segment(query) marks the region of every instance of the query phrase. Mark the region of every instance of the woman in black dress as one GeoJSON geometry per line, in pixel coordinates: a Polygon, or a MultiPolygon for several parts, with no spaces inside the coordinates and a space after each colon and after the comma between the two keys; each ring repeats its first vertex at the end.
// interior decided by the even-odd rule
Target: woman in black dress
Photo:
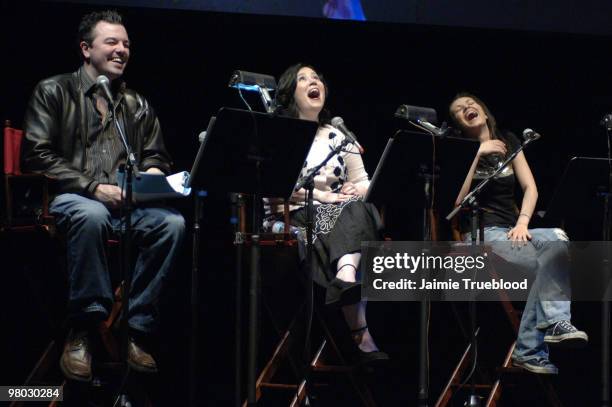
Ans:
{"type": "MultiPolygon", "coordinates": [[[[362,242],[380,240],[380,219],[374,206],[363,202],[363,198],[370,184],[359,151],[350,144],[324,166],[315,177],[313,197],[315,206],[314,245],[317,270],[313,280],[326,289],[326,304],[341,306],[346,320],[359,351],[359,357],[362,362],[389,359],[386,354],[379,351],[368,329],[366,318],[366,301],[361,301],[361,288],[359,271],[362,242]]],[[[328,90],[326,83],[313,67],[302,64],[296,64],[287,69],[280,78],[276,98],[280,114],[318,122],[319,128],[303,168],[302,175],[323,161],[331,149],[339,144],[346,136],[329,124],[329,113],[324,108],[328,90]]],[[[291,221],[294,226],[304,228],[306,219],[305,206],[305,189],[294,191],[290,199],[291,221]]],[[[270,200],[268,210],[272,216],[283,211],[279,201],[270,200]]]]}

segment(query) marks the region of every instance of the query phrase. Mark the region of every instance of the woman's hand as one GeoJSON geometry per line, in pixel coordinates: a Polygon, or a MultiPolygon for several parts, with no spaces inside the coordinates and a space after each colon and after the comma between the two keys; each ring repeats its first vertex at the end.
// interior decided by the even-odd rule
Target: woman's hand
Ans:
{"type": "Polygon", "coordinates": [[[357,188],[354,183],[349,182],[345,182],[343,186],[340,191],[342,194],[359,196],[359,193],[357,188]]]}
{"type": "Polygon", "coordinates": [[[504,155],[508,152],[505,144],[500,140],[488,140],[481,143],[478,151],[478,155],[480,156],[498,153],[504,155]]]}
{"type": "Polygon", "coordinates": [[[528,230],[527,226],[525,224],[517,223],[514,228],[510,229],[507,235],[508,239],[512,241],[513,248],[517,242],[519,246],[525,246],[532,237],[528,230]]]}
{"type": "Polygon", "coordinates": [[[319,191],[315,197],[315,199],[322,203],[338,203],[348,201],[352,196],[341,192],[339,193],[335,193],[331,191],[319,191]]]}

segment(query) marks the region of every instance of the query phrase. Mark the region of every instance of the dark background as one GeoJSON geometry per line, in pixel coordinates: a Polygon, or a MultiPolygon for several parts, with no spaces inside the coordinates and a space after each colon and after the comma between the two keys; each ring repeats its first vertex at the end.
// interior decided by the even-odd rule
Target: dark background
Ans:
{"type": "MultiPolygon", "coordinates": [[[[473,0],[460,2],[451,0],[359,0],[367,21],[448,26],[452,27],[499,28],[536,31],[602,34],[612,34],[612,29],[609,23],[609,16],[612,11],[612,4],[598,0],[560,0],[553,2],[535,2],[527,0],[473,0]]],[[[155,1],[131,0],[72,0],[73,3],[84,3],[123,6],[130,6],[209,11],[324,18],[322,9],[327,0],[202,0],[198,1],[182,0],[159,0],[155,1]]]]}
{"type": "MultiPolygon", "coordinates": [[[[367,149],[364,159],[368,171],[372,174],[387,140],[398,129],[392,115],[400,103],[435,107],[444,119],[449,101],[456,92],[468,90],[481,97],[495,114],[500,126],[520,134],[526,126],[537,130],[544,137],[529,147],[527,156],[540,190],[538,209],[546,209],[568,158],[578,155],[606,156],[605,136],[598,123],[603,114],[612,110],[611,86],[612,76],[611,36],[503,29],[469,28],[367,22],[363,23],[292,17],[233,14],[146,8],[121,8],[133,46],[125,79],[130,87],[142,92],[156,109],[177,170],[189,169],[197,148],[197,134],[206,127],[209,117],[225,104],[238,106],[234,92],[226,85],[235,68],[279,76],[286,67],[298,61],[311,62],[324,74],[330,86],[329,107],[333,115],[341,115],[367,149]]],[[[2,75],[0,81],[0,117],[20,126],[29,95],[39,79],[77,69],[80,63],[75,33],[80,17],[93,6],[59,3],[1,2],[2,75]]],[[[2,342],[0,384],[21,384],[54,330],[46,315],[53,312],[44,301],[63,298],[61,284],[46,285],[61,280],[62,272],[51,266],[54,254],[43,237],[18,239],[3,234],[1,249],[3,283],[2,342]]],[[[203,405],[231,405],[233,384],[233,251],[226,195],[213,192],[206,198],[201,270],[199,397],[203,405]]],[[[369,308],[369,323],[381,347],[390,353],[394,361],[389,371],[375,379],[375,395],[382,406],[416,404],[418,305],[410,303],[372,303],[369,308]]],[[[186,391],[190,249],[188,244],[170,287],[161,339],[163,373],[157,386],[159,405],[183,405],[186,391]]],[[[552,381],[566,405],[597,405],[599,384],[599,305],[579,303],[573,306],[574,323],[588,331],[592,342],[587,350],[552,353],[562,375],[552,381]]],[[[447,304],[434,304],[432,326],[431,395],[435,399],[466,342],[459,330],[456,317],[447,304]]],[[[493,304],[479,307],[483,324],[491,324],[482,340],[484,349],[511,342],[513,338],[500,308],[493,304]]],[[[404,205],[388,225],[392,238],[418,239],[420,234],[415,206],[404,205]]],[[[568,228],[571,239],[599,239],[600,231],[596,213],[575,232],[568,228]]],[[[397,183],[397,201],[403,203],[421,199],[390,174],[387,181],[397,183]]],[[[510,390],[518,399],[507,404],[530,402],[536,396],[520,387],[510,390]]],[[[191,223],[190,200],[175,202],[191,223]]],[[[583,18],[572,8],[561,8],[562,19],[583,18]]],[[[554,21],[550,21],[552,31],[563,31],[554,21]]],[[[465,18],[480,19],[477,9],[465,18]]],[[[287,288],[266,291],[273,297],[287,288]]],[[[472,157],[456,157],[458,164],[472,157]]],[[[501,360],[504,346],[496,357],[501,360]]]]}

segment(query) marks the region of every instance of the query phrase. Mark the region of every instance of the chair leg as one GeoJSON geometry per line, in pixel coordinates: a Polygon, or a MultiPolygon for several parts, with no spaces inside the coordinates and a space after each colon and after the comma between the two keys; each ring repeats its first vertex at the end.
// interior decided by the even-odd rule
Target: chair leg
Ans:
{"type": "MultiPolygon", "coordinates": [[[[273,390],[271,389],[293,390],[294,394],[288,405],[293,406],[301,406],[307,395],[308,386],[320,387],[321,383],[315,383],[311,374],[308,378],[302,377],[298,384],[274,383],[274,378],[284,360],[288,360],[297,376],[302,375],[292,357],[292,349],[299,342],[295,336],[297,325],[304,308],[303,304],[285,331],[281,333],[281,337],[270,359],[259,375],[256,385],[256,392],[257,402],[261,399],[263,389],[273,390]]],[[[313,373],[341,374],[346,375],[364,407],[376,407],[375,402],[367,384],[358,378],[353,369],[345,360],[336,343],[331,332],[326,323],[319,308],[315,308],[315,316],[323,332],[324,338],[318,348],[309,364],[309,371],[313,373]],[[338,365],[329,365],[324,362],[326,352],[332,353],[334,357],[339,363],[338,365]]],[[[246,400],[243,405],[247,405],[246,400]]]]}
{"type": "Polygon", "coordinates": [[[116,289],[114,295],[115,299],[110,313],[107,319],[98,325],[98,330],[105,348],[113,361],[119,361],[120,358],[119,349],[116,338],[112,335],[111,328],[116,321],[120,314],[123,302],[121,296],[121,283],[116,289]]]}
{"type": "Polygon", "coordinates": [[[325,334],[326,339],[323,343],[319,352],[314,357],[312,367],[316,366],[316,361],[320,359],[324,346],[328,343],[332,350],[339,360],[342,367],[346,367],[345,372],[348,376],[352,386],[359,396],[364,406],[369,407],[375,407],[376,405],[369,387],[362,380],[358,379],[353,370],[342,354],[322,315],[320,309],[316,307],[315,313],[320,324],[325,334]]]}
{"type": "MultiPolygon", "coordinates": [[[[457,365],[453,371],[449,379],[437,401],[435,405],[436,407],[440,407],[448,405],[452,397],[455,388],[460,384],[463,373],[467,370],[470,360],[471,344],[468,344],[457,365]]],[[[475,334],[478,335],[478,329],[475,334]]]]}
{"type": "MultiPolygon", "coordinates": [[[[498,401],[501,397],[502,384],[501,383],[501,377],[499,377],[494,383],[486,403],[485,406],[490,407],[496,406],[498,401]]],[[[513,352],[516,345],[516,341],[514,341],[510,347],[507,353],[502,366],[503,368],[507,368],[511,367],[511,356],[513,352]]]]}

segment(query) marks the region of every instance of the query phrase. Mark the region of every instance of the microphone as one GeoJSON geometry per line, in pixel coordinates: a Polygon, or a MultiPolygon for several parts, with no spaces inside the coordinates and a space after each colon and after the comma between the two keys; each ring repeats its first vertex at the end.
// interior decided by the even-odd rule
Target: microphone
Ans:
{"type": "Polygon", "coordinates": [[[202,131],[198,136],[199,143],[203,143],[206,138],[207,134],[207,131],[202,131]]]}
{"type": "Polygon", "coordinates": [[[417,119],[417,123],[423,127],[436,135],[436,136],[445,137],[450,133],[454,130],[445,122],[442,123],[441,127],[438,127],[427,121],[421,119],[417,119]]]}
{"type": "Polygon", "coordinates": [[[538,140],[541,136],[540,134],[529,128],[526,128],[523,132],[523,138],[527,141],[533,141],[538,140]]]}
{"type": "Polygon", "coordinates": [[[110,82],[108,78],[104,75],[101,75],[96,78],[96,82],[97,86],[103,90],[104,95],[109,103],[112,108],[113,106],[113,111],[114,109],[114,103],[111,91],[110,90],[110,82]]]}
{"type": "Polygon", "coordinates": [[[361,154],[365,153],[365,149],[361,146],[357,140],[355,135],[346,127],[342,118],[337,116],[331,120],[331,125],[339,130],[344,133],[349,142],[355,145],[361,154]]]}
{"type": "Polygon", "coordinates": [[[211,117],[207,126],[206,130],[203,131],[199,133],[198,138],[200,144],[204,142],[208,134],[212,131],[214,124],[216,120],[216,116],[211,116],[211,117]]]}
{"type": "Polygon", "coordinates": [[[606,130],[611,131],[612,129],[612,113],[609,113],[604,116],[600,122],[600,125],[604,127],[606,130]]]}

